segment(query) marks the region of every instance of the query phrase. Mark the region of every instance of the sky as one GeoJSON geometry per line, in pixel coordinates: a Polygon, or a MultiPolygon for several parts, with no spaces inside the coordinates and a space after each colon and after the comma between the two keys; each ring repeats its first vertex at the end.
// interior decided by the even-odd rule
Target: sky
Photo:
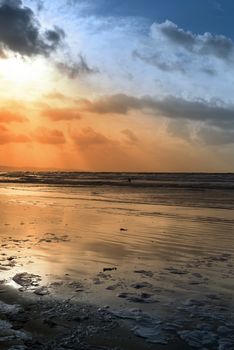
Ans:
{"type": "Polygon", "coordinates": [[[46,0],[0,0],[0,166],[93,171],[123,171],[234,172],[234,28],[232,24],[234,2],[230,0],[64,0],[51,1],[46,0]]]}

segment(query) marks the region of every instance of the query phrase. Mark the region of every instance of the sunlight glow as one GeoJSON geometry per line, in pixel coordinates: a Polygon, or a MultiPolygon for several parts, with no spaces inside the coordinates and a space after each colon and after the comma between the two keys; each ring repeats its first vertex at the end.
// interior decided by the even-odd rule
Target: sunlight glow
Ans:
{"type": "Polygon", "coordinates": [[[25,84],[29,82],[33,82],[39,79],[43,73],[44,73],[46,68],[42,60],[29,61],[19,57],[13,57],[8,59],[2,60],[0,60],[0,73],[5,80],[11,81],[17,84],[25,84]]]}
{"type": "Polygon", "coordinates": [[[51,82],[51,76],[50,71],[45,62],[42,58],[32,59],[25,59],[21,57],[14,56],[7,59],[0,59],[0,77],[4,84],[7,91],[1,93],[2,98],[6,94],[12,97],[22,98],[27,99],[34,98],[43,93],[50,88],[51,82]]]}

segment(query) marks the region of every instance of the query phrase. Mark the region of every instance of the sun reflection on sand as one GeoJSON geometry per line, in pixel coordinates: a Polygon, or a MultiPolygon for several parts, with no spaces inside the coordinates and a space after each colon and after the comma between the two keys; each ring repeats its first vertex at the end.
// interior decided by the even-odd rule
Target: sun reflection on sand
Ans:
{"type": "Polygon", "coordinates": [[[1,236],[5,243],[9,254],[21,256],[23,264],[32,261],[26,267],[27,271],[34,273],[39,273],[44,276],[53,274],[54,272],[63,274],[70,273],[77,276],[101,271],[104,265],[112,265],[121,266],[122,271],[129,271],[139,264],[148,269],[159,269],[165,267],[169,261],[180,261],[184,263],[195,255],[206,250],[207,244],[210,250],[222,251],[226,246],[226,241],[219,242],[219,234],[223,221],[213,226],[205,220],[206,214],[210,217],[225,213],[207,209],[205,214],[203,209],[179,208],[154,206],[137,204],[131,204],[131,211],[128,204],[120,203],[108,203],[108,208],[105,202],[101,201],[90,202],[89,191],[85,200],[84,193],[70,196],[67,188],[67,196],[58,189],[52,192],[48,187],[48,193],[45,187],[25,188],[21,186],[9,186],[1,191],[1,232],[1,236]],[[126,232],[120,232],[122,227],[128,228],[126,232]],[[206,230],[206,236],[198,234],[202,231],[206,230]]]}

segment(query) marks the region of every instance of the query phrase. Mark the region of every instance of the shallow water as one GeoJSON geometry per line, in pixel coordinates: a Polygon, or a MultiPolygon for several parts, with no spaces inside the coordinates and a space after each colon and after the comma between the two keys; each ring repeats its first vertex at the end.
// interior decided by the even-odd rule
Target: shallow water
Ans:
{"type": "Polygon", "coordinates": [[[215,177],[212,186],[206,188],[204,178],[200,188],[197,180],[190,186],[191,179],[183,186],[169,182],[170,186],[147,185],[100,185],[68,186],[52,184],[12,183],[1,183],[0,188],[0,240],[1,248],[0,263],[1,283],[8,284],[26,293],[39,292],[39,299],[49,292],[51,297],[69,298],[80,303],[108,306],[111,314],[130,323],[130,328],[135,327],[135,334],[153,343],[158,342],[167,343],[172,336],[168,330],[180,341],[190,344],[195,341],[200,346],[201,333],[211,344],[210,349],[216,349],[219,344],[234,343],[231,337],[225,339],[219,332],[219,327],[229,327],[229,334],[233,334],[234,326],[233,312],[234,308],[233,292],[234,286],[234,193],[230,176],[228,181],[215,177]],[[23,286],[22,277],[29,278],[29,286],[23,286]],[[39,276],[19,275],[24,272],[39,276]],[[37,284],[45,289],[37,290],[37,284]],[[213,333],[207,334],[207,326],[213,333]],[[163,319],[163,326],[158,322],[163,319]],[[229,183],[226,187],[222,183],[229,183]]]}
{"type": "Polygon", "coordinates": [[[17,263],[15,267],[2,272],[2,276],[9,278],[17,272],[26,271],[42,275],[45,281],[51,281],[57,276],[68,274],[75,279],[84,280],[94,288],[96,298],[113,299],[117,291],[125,289],[136,280],[145,280],[144,274],[135,274],[135,270],[152,271],[154,275],[152,284],[160,289],[160,297],[173,294],[176,290],[182,294],[189,289],[199,294],[204,288],[207,292],[220,292],[231,293],[233,289],[232,259],[234,252],[234,220],[233,211],[234,193],[230,190],[211,190],[194,192],[187,189],[182,192],[155,188],[145,189],[135,187],[118,188],[109,186],[105,187],[69,187],[23,184],[2,184],[0,188],[0,235],[2,243],[1,254],[17,256],[17,263]],[[112,271],[110,279],[97,276],[103,268],[117,267],[117,271],[112,271]],[[119,287],[107,293],[105,288],[118,281],[122,279],[119,287]],[[172,266],[183,271],[169,271],[172,266]],[[188,281],[195,284],[192,288],[188,285],[188,281]],[[228,258],[222,259],[222,254],[227,254],[228,258]],[[200,278],[195,277],[198,272],[203,276],[200,278]],[[212,207],[211,197],[216,199],[212,207]],[[218,195],[221,199],[218,207],[218,195]],[[210,279],[205,283],[204,278],[210,279]]]}

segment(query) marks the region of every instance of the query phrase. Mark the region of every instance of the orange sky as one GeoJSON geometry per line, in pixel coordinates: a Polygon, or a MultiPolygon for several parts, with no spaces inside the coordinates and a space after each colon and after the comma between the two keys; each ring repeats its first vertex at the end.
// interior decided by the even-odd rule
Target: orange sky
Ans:
{"type": "Polygon", "coordinates": [[[62,78],[58,79],[55,72],[45,71],[45,81],[43,75],[33,74],[26,79],[19,72],[13,77],[4,71],[4,79],[6,88],[1,94],[0,125],[0,164],[5,166],[39,168],[54,168],[99,171],[197,171],[201,169],[205,171],[226,170],[225,160],[221,161],[214,156],[199,143],[190,144],[185,140],[171,134],[169,128],[170,120],[160,115],[155,118],[146,110],[136,110],[122,111],[124,103],[118,107],[112,97],[93,97],[89,101],[87,94],[74,96],[62,93],[64,83],[62,78]],[[54,86],[59,83],[60,90],[54,86]]]}
{"type": "MultiPolygon", "coordinates": [[[[162,117],[155,118],[143,111],[131,111],[126,115],[114,113],[100,113],[100,103],[95,107],[95,101],[91,108],[87,108],[87,102],[83,100],[74,100],[53,90],[31,101],[15,100],[12,95],[10,99],[2,99],[2,107],[0,111],[0,157],[2,165],[22,167],[51,168],[59,168],[98,171],[193,171],[202,169],[213,172],[218,165],[222,171],[221,162],[217,164],[214,156],[207,165],[207,159],[210,155],[198,142],[195,150],[193,145],[189,145],[186,141],[171,135],[168,129],[168,120],[162,117]]],[[[225,162],[222,169],[225,170],[225,162]]]]}

